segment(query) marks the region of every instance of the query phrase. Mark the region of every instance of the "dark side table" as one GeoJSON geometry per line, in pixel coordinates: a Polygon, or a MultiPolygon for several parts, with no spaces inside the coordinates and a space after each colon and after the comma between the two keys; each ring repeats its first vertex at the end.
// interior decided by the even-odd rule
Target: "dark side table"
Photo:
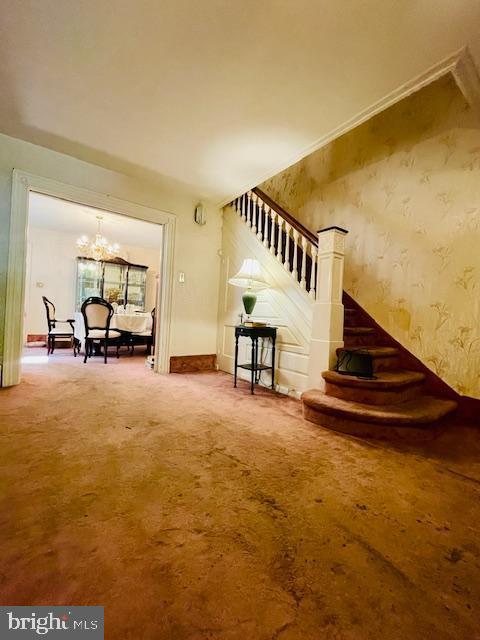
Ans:
{"type": "Polygon", "coordinates": [[[235,328],[235,356],[234,379],[234,387],[237,387],[237,369],[240,368],[251,371],[251,394],[254,394],[254,384],[258,383],[261,371],[266,370],[271,370],[272,379],[271,388],[274,389],[275,367],[275,347],[277,331],[277,327],[262,326],[264,327],[250,327],[238,324],[235,328]],[[259,338],[269,338],[272,342],[272,356],[270,365],[258,364],[258,342],[259,338]],[[251,338],[251,363],[243,364],[238,364],[238,350],[239,338],[243,336],[251,338]]]}

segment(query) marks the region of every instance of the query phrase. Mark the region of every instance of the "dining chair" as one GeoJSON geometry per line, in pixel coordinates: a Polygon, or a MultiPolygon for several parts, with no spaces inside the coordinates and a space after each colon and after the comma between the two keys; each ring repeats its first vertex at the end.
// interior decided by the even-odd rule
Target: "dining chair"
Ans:
{"type": "Polygon", "coordinates": [[[131,351],[130,355],[133,355],[134,351],[134,347],[137,345],[146,345],[147,353],[149,352],[154,345],[155,341],[156,311],[154,307],[152,311],[151,310],[152,324],[151,329],[146,331],[140,332],[132,332],[130,338],[130,343],[131,351]]]}
{"type": "Polygon", "coordinates": [[[76,357],[77,353],[77,342],[74,336],[74,319],[60,320],[56,319],[56,314],[55,305],[45,296],[41,296],[45,307],[48,327],[47,348],[47,355],[53,354],[55,347],[55,340],[69,338],[73,347],[74,356],[76,357]],[[70,329],[63,329],[57,326],[59,324],[70,324],[70,329]]]}
{"type": "Polygon", "coordinates": [[[107,364],[107,352],[109,344],[115,344],[117,348],[116,353],[117,359],[119,356],[119,349],[122,337],[121,332],[115,329],[110,329],[110,324],[114,311],[112,305],[105,300],[99,297],[91,296],[82,303],[81,312],[83,316],[85,328],[85,350],[84,363],[87,363],[87,358],[92,356],[94,342],[98,342],[104,346],[104,363],[107,364]]]}

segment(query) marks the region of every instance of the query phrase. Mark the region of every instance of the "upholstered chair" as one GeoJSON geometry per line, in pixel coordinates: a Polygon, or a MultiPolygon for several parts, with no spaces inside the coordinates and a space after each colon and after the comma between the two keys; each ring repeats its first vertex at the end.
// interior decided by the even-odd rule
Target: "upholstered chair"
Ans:
{"type": "Polygon", "coordinates": [[[114,312],[111,304],[102,298],[96,297],[90,297],[82,303],[81,311],[84,319],[85,329],[85,350],[84,363],[87,363],[87,358],[92,356],[94,342],[98,342],[104,347],[104,362],[107,363],[107,354],[108,346],[112,344],[116,345],[116,351],[117,359],[119,356],[119,349],[122,339],[122,335],[120,331],[114,329],[110,329],[110,323],[114,312]]]}

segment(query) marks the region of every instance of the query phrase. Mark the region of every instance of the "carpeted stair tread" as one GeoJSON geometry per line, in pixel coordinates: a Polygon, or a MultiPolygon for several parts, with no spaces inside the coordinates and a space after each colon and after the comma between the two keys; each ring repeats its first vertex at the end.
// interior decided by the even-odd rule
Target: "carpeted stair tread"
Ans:
{"type": "MultiPolygon", "coordinates": [[[[364,347],[359,347],[357,350],[361,353],[367,353],[376,359],[379,358],[388,358],[395,357],[399,355],[399,349],[394,347],[378,346],[366,346],[364,347]]],[[[346,349],[342,347],[338,347],[336,351],[338,357],[346,350],[351,351],[356,349],[346,349]]]]}
{"type": "Polygon", "coordinates": [[[303,403],[320,414],[335,416],[341,418],[385,425],[410,425],[434,423],[456,409],[457,403],[451,400],[444,400],[429,396],[419,396],[412,400],[400,404],[388,405],[371,405],[344,400],[328,395],[317,389],[313,389],[302,393],[302,399],[303,403]]]}
{"type": "Polygon", "coordinates": [[[353,335],[355,336],[370,335],[375,333],[375,329],[374,329],[370,327],[361,327],[353,326],[355,327],[345,326],[344,329],[344,335],[353,335]]]}
{"type": "Polygon", "coordinates": [[[374,390],[387,389],[398,389],[422,383],[425,379],[425,374],[420,372],[403,370],[398,369],[393,371],[383,371],[375,372],[375,377],[371,379],[342,374],[331,370],[323,372],[322,376],[326,382],[340,386],[361,388],[374,390]]]}

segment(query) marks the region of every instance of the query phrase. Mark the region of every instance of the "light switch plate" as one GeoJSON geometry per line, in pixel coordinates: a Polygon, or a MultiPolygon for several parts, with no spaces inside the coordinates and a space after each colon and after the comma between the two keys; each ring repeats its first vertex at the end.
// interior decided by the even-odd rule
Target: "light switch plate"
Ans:
{"type": "Polygon", "coordinates": [[[184,272],[180,272],[179,275],[179,283],[185,283],[185,274],[184,272]]]}

